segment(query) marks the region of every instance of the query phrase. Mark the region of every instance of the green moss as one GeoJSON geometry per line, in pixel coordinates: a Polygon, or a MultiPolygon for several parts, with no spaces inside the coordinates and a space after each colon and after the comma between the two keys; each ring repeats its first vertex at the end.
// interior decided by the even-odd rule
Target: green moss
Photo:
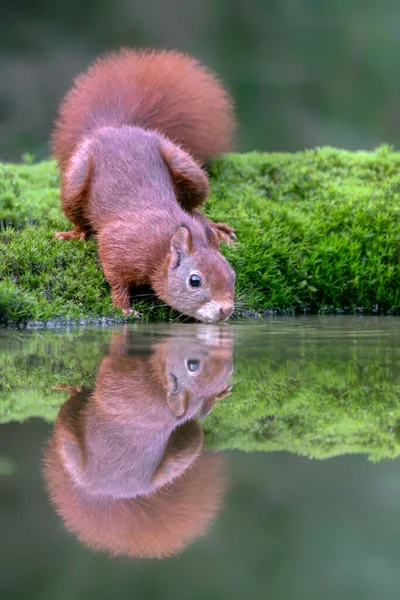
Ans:
{"type": "MultiPolygon", "coordinates": [[[[238,295],[244,305],[255,310],[293,310],[297,311],[356,310],[400,312],[400,155],[383,146],[374,153],[354,153],[327,148],[294,154],[262,154],[228,155],[214,161],[209,167],[213,191],[206,209],[210,217],[228,222],[235,227],[238,237],[237,246],[223,249],[238,274],[238,295]]],[[[52,162],[35,165],[0,165],[0,315],[3,320],[16,321],[23,319],[45,320],[57,318],[121,317],[111,304],[109,290],[99,266],[94,242],[59,242],[52,238],[53,232],[71,227],[60,212],[58,172],[52,162]]],[[[170,319],[173,313],[148,302],[137,301],[136,305],[146,319],[170,319]]]]}
{"type": "Polygon", "coordinates": [[[237,271],[239,291],[246,290],[247,302],[255,308],[308,310],[314,312],[333,308],[341,310],[348,308],[398,310],[400,305],[400,154],[392,154],[384,147],[373,153],[353,153],[327,148],[303,153],[266,155],[258,154],[230,156],[215,162],[212,167],[213,193],[210,204],[210,212],[220,219],[228,219],[237,229],[241,243],[226,252],[237,271]]]}
{"type": "MultiPolygon", "coordinates": [[[[346,453],[365,453],[373,461],[400,456],[400,349],[395,336],[384,334],[366,338],[365,334],[353,336],[351,330],[336,343],[334,332],[329,330],[317,335],[313,329],[295,323],[295,328],[282,325],[272,331],[261,330],[258,339],[256,333],[260,328],[255,324],[249,331],[235,328],[235,366],[233,379],[234,387],[231,396],[217,403],[210,415],[204,420],[207,447],[219,450],[238,448],[247,451],[285,451],[316,458],[325,458],[346,453]]],[[[21,421],[34,416],[53,421],[61,403],[67,399],[67,393],[52,390],[52,386],[61,384],[93,386],[101,359],[108,352],[112,329],[94,331],[84,329],[66,333],[47,331],[22,334],[17,331],[10,332],[0,343],[0,423],[15,420],[21,421]]]]}

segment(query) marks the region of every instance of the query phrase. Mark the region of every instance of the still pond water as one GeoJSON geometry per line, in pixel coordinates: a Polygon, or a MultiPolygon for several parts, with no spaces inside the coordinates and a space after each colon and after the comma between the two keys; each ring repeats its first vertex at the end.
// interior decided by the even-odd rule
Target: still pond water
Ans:
{"type": "Polygon", "coordinates": [[[188,325],[158,325],[72,330],[0,330],[0,598],[33,600],[174,599],[196,600],[262,598],[306,600],[399,598],[400,578],[400,319],[363,317],[305,318],[236,323],[224,326],[188,325]]]}

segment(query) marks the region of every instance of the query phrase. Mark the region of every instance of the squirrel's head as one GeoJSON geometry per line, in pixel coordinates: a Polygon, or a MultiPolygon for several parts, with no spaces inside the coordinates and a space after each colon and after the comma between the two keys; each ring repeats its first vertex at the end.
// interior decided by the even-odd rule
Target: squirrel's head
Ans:
{"type": "Polygon", "coordinates": [[[204,228],[204,236],[194,235],[188,225],[182,224],[172,238],[166,263],[167,267],[167,280],[161,284],[163,289],[155,290],[159,297],[180,312],[204,322],[214,323],[228,320],[234,309],[235,283],[235,274],[228,262],[219,250],[219,242],[216,235],[208,224],[204,228]]]}

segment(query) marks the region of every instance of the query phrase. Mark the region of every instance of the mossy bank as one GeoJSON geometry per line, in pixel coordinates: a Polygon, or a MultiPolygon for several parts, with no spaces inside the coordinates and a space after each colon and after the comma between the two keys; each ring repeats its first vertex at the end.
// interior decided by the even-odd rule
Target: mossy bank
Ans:
{"type": "MultiPolygon", "coordinates": [[[[400,312],[400,155],[383,146],[375,152],[354,153],[326,148],[294,154],[263,154],[227,155],[210,163],[211,195],[205,211],[211,218],[229,223],[235,228],[238,239],[236,246],[222,248],[237,273],[237,291],[242,305],[256,311],[306,311],[311,313],[329,311],[378,311],[396,313],[400,312]]],[[[99,265],[94,241],[61,242],[53,239],[53,233],[71,227],[60,211],[59,189],[60,179],[54,162],[45,162],[40,164],[0,165],[0,318],[2,322],[60,319],[118,318],[122,315],[113,308],[108,287],[99,265]]],[[[145,320],[170,319],[173,312],[137,298],[136,305],[145,320]]]]}

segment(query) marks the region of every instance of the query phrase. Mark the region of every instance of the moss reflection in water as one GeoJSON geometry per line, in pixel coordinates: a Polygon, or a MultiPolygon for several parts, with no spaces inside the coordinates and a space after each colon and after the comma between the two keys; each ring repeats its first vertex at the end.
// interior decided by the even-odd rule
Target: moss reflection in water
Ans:
{"type": "MultiPolygon", "coordinates": [[[[397,342],[399,327],[396,319],[341,319],[335,318],[329,328],[307,327],[314,319],[295,320],[272,324],[234,327],[235,350],[234,387],[230,397],[216,404],[212,412],[204,421],[206,447],[219,450],[238,448],[247,451],[268,451],[283,450],[311,457],[322,458],[349,453],[365,453],[373,461],[400,456],[399,424],[400,419],[400,347],[397,342]]],[[[54,385],[92,385],[102,356],[106,355],[112,330],[100,331],[79,330],[68,333],[44,331],[23,335],[15,331],[9,333],[2,345],[0,356],[0,421],[22,420],[35,415],[53,421],[60,405],[68,397],[65,393],[52,390],[54,385]]],[[[138,326],[136,330],[150,336],[173,333],[191,335],[197,325],[165,329],[138,326]]],[[[205,332],[209,326],[201,326],[205,332]]]]}

